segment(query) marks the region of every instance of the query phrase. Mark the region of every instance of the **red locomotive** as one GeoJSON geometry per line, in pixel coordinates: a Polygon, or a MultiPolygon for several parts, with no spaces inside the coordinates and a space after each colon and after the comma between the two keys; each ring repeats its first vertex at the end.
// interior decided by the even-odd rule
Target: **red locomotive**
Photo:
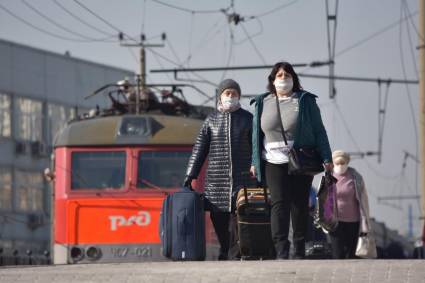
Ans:
{"type": "MultiPolygon", "coordinates": [[[[120,102],[119,99],[113,99],[113,108],[72,121],[64,128],[55,140],[52,173],[54,177],[54,202],[52,242],[53,248],[53,263],[57,264],[74,263],[166,260],[162,255],[159,234],[159,217],[163,199],[168,194],[178,189],[181,185],[194,142],[202,123],[202,119],[186,117],[177,113],[169,113],[172,105],[156,101],[149,97],[150,100],[142,100],[145,111],[140,111],[140,105],[136,104],[137,111],[131,111],[131,101],[120,102]],[[167,115],[161,109],[167,109],[167,115]]],[[[216,252],[216,242],[211,224],[207,215],[207,257],[213,258],[216,252]]],[[[203,190],[203,174],[194,187],[203,190]]],[[[118,94],[122,91],[122,85],[111,85],[118,94]]],[[[185,106],[182,100],[171,97],[176,101],[185,106]]]]}

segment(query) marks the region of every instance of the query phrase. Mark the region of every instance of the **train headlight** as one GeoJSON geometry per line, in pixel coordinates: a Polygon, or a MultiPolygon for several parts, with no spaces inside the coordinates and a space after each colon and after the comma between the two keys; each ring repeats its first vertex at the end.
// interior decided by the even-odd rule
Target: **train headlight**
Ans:
{"type": "Polygon", "coordinates": [[[92,246],[86,250],[86,255],[88,259],[93,260],[98,260],[102,255],[101,250],[99,248],[92,246]]]}
{"type": "Polygon", "coordinates": [[[151,117],[124,117],[121,122],[117,135],[122,138],[129,137],[149,137],[155,134],[159,130],[164,127],[160,123],[151,117]]]}
{"type": "Polygon", "coordinates": [[[71,259],[75,262],[81,261],[84,257],[84,250],[82,248],[78,247],[72,247],[70,251],[70,255],[71,259]]]}

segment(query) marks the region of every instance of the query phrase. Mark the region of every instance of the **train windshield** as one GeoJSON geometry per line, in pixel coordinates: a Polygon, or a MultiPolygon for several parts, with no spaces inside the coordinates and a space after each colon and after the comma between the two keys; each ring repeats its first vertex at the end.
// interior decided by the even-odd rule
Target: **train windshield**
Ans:
{"type": "Polygon", "coordinates": [[[125,183],[126,161],[126,152],[111,151],[107,152],[72,152],[72,164],[71,187],[72,190],[86,189],[120,189],[124,187],[125,183]]]}
{"type": "Polygon", "coordinates": [[[137,187],[142,189],[153,188],[159,188],[164,189],[181,187],[184,179],[189,158],[190,158],[191,152],[175,151],[143,151],[139,153],[138,162],[138,176],[137,187]]]}

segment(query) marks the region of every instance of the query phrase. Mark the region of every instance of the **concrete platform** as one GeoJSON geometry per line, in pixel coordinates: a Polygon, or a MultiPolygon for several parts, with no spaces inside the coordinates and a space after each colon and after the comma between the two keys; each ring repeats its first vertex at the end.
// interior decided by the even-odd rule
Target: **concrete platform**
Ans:
{"type": "Polygon", "coordinates": [[[187,262],[154,262],[144,263],[98,264],[19,267],[0,267],[0,283],[37,282],[43,283],[64,282],[144,282],[148,283],[163,282],[183,283],[190,282],[250,283],[255,282],[269,283],[274,282],[331,282],[335,283],[358,282],[364,283],[369,282],[377,283],[390,282],[409,282],[414,283],[425,282],[425,260],[291,260],[285,261],[227,261],[187,262]]]}

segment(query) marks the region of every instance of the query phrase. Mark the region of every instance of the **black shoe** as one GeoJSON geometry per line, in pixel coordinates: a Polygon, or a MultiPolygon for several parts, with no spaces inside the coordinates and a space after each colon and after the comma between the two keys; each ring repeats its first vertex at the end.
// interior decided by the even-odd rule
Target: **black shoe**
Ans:
{"type": "Polygon", "coordinates": [[[226,254],[219,254],[218,259],[219,261],[228,260],[228,255],[226,254]]]}
{"type": "Polygon", "coordinates": [[[294,255],[293,258],[294,259],[298,260],[305,259],[305,255],[294,255]]]}

